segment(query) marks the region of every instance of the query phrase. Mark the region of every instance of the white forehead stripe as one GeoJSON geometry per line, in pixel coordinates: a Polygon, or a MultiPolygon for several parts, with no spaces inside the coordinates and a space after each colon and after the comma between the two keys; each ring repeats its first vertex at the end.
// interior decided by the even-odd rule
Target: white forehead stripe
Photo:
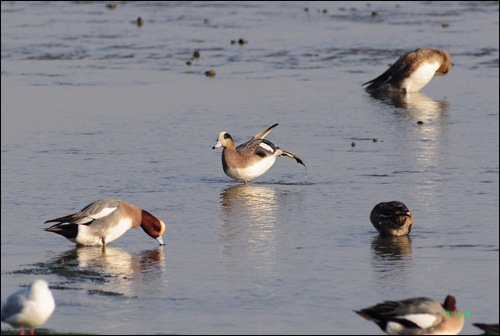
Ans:
{"type": "Polygon", "coordinates": [[[94,219],[97,219],[102,218],[107,216],[113,212],[118,208],[116,207],[111,207],[113,208],[105,207],[107,208],[103,208],[99,213],[88,216],[94,219]]]}
{"type": "Polygon", "coordinates": [[[267,151],[271,153],[274,153],[274,151],[272,147],[263,142],[258,145],[267,151]]]}

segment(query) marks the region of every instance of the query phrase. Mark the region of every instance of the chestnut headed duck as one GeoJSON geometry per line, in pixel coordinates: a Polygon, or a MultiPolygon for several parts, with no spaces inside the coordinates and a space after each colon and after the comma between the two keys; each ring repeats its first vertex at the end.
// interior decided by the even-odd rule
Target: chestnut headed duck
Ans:
{"type": "Polygon", "coordinates": [[[387,301],[355,312],[366,319],[375,322],[382,330],[388,334],[397,335],[453,335],[457,334],[462,330],[464,323],[464,314],[456,309],[456,301],[453,296],[448,295],[445,300],[443,305],[432,299],[424,297],[412,298],[399,301],[387,301]]]}
{"type": "Polygon", "coordinates": [[[223,171],[230,177],[236,180],[242,180],[246,183],[251,180],[265,173],[274,163],[278,156],[287,156],[295,159],[299,163],[304,165],[307,175],[307,168],[302,160],[297,156],[274,145],[271,141],[264,139],[271,130],[275,128],[279,124],[274,124],[264,131],[256,135],[251,139],[235,148],[234,141],[229,133],[225,132],[220,132],[216,143],[213,149],[223,147],[222,158],[223,171]]]}
{"type": "Polygon", "coordinates": [[[21,327],[20,333],[24,335],[24,328],[30,328],[30,335],[34,335],[34,328],[39,326],[47,321],[55,310],[55,301],[47,281],[39,279],[35,281],[27,288],[25,288],[9,296],[7,300],[1,307],[1,320],[9,324],[14,327],[21,327]]]}
{"type": "Polygon", "coordinates": [[[80,245],[94,245],[103,246],[121,236],[128,230],[139,226],[150,236],[158,241],[160,245],[164,245],[162,238],[165,228],[165,223],[148,212],[133,205],[123,201],[111,199],[103,199],[94,202],[88,205],[78,212],[62,217],[46,221],[45,223],[54,222],[58,223],[44,230],[62,235],[71,241],[80,245]]]}
{"type": "Polygon", "coordinates": [[[374,227],[381,235],[390,236],[399,236],[410,233],[412,228],[413,222],[412,213],[406,206],[404,203],[397,201],[392,201],[390,202],[382,202],[376,205],[372,210],[370,216],[370,220],[374,227]]]}
{"type": "Polygon", "coordinates": [[[418,91],[431,81],[435,74],[445,76],[449,71],[451,67],[451,60],[448,52],[442,49],[418,49],[402,56],[386,71],[378,77],[361,85],[371,84],[365,89],[368,91],[391,91],[414,92],[418,91]]]}

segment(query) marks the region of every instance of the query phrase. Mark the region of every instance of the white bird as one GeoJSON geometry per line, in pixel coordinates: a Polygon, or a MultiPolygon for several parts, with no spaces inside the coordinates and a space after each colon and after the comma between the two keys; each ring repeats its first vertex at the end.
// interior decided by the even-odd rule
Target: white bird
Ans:
{"type": "Polygon", "coordinates": [[[6,302],[1,306],[1,321],[8,323],[12,326],[21,328],[20,334],[24,335],[24,328],[30,328],[30,335],[34,335],[34,328],[40,326],[48,320],[54,311],[55,307],[55,301],[47,281],[40,279],[35,281],[27,288],[21,290],[9,296],[6,302]]]}

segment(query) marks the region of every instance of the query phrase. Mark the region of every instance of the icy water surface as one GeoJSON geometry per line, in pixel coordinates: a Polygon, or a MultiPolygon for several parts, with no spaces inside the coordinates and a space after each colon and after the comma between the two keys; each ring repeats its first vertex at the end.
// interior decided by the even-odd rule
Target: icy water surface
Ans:
{"type": "Polygon", "coordinates": [[[50,282],[57,304],[53,317],[42,326],[60,332],[84,332],[112,334],[382,334],[378,327],[352,312],[379,302],[426,295],[442,302],[448,293],[456,296],[459,309],[469,313],[462,334],[481,333],[472,323],[497,323],[499,314],[499,51],[498,2],[117,2],[116,9],[108,9],[105,2],[1,2],[1,171],[1,300],[38,277],[50,282]],[[166,222],[163,248],[137,228],[105,247],[77,247],[59,235],[43,231],[45,220],[72,213],[101,198],[120,198],[147,210],[166,222]],[[447,49],[454,65],[447,76],[435,78],[417,94],[371,96],[360,85],[380,74],[403,53],[422,47],[447,49]],[[220,131],[228,131],[238,145],[275,123],[280,123],[266,138],[303,159],[309,170],[282,156],[267,173],[245,185],[226,177],[221,166],[221,150],[211,150],[220,131]],[[370,211],[378,202],[400,200],[414,212],[414,226],[410,236],[390,239],[379,238],[369,220],[370,211]],[[216,77],[204,75],[212,68],[216,77]]]}

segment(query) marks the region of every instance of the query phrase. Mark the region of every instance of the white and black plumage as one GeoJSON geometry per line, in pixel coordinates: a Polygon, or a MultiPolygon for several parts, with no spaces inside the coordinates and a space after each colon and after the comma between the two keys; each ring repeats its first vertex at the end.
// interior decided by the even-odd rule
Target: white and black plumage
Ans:
{"type": "Polygon", "coordinates": [[[230,177],[236,180],[241,180],[246,183],[251,180],[265,173],[274,163],[278,156],[287,156],[295,159],[299,163],[306,167],[303,161],[299,157],[292,153],[284,150],[273,144],[270,140],[264,139],[271,130],[275,128],[279,124],[274,124],[264,131],[257,134],[253,138],[235,148],[234,141],[229,133],[225,132],[220,132],[216,143],[212,149],[223,147],[222,158],[223,171],[230,177]]]}
{"type": "Polygon", "coordinates": [[[44,230],[59,234],[71,241],[80,245],[104,245],[118,238],[131,228],[140,227],[150,236],[158,241],[160,245],[164,245],[162,235],[165,230],[165,223],[150,213],[131,204],[120,200],[110,199],[103,199],[94,202],[88,205],[81,210],[73,214],[46,221],[45,223],[55,222],[57,223],[44,230]]]}
{"type": "Polygon", "coordinates": [[[387,301],[355,312],[364,318],[374,322],[386,333],[396,335],[453,335],[457,334],[462,330],[464,323],[464,314],[456,308],[456,301],[453,296],[449,295],[445,298],[444,304],[432,299],[424,297],[411,298],[399,301],[387,301]]]}

